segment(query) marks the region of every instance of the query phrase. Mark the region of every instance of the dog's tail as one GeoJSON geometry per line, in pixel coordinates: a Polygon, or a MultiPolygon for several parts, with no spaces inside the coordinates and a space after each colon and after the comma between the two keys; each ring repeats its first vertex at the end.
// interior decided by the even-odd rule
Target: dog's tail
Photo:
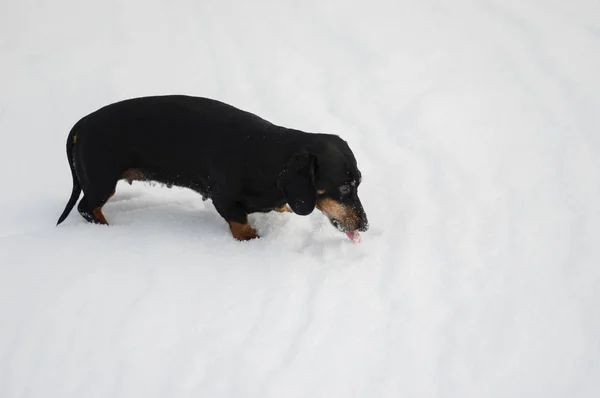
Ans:
{"type": "Polygon", "coordinates": [[[73,186],[71,196],[63,212],[59,218],[56,225],[58,225],[64,221],[72,210],[76,203],[81,193],[81,186],[75,170],[73,153],[73,149],[77,139],[77,133],[84,119],[82,119],[74,125],[69,134],[67,139],[66,148],[67,156],[73,180],[73,186]]]}

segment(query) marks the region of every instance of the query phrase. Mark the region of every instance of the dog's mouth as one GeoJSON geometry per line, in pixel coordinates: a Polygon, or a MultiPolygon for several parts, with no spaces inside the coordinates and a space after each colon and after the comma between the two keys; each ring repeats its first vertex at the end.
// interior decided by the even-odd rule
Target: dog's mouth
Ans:
{"type": "Polygon", "coordinates": [[[349,239],[355,243],[359,243],[361,240],[361,236],[359,232],[359,230],[355,229],[351,230],[344,227],[342,223],[338,220],[334,218],[329,218],[329,219],[331,223],[338,231],[343,232],[344,232],[349,239]]]}
{"type": "Polygon", "coordinates": [[[354,227],[349,227],[344,224],[337,219],[332,217],[328,217],[329,220],[332,225],[341,232],[349,232],[356,231],[365,232],[369,229],[369,224],[367,223],[358,223],[358,225],[354,227]]]}
{"type": "Polygon", "coordinates": [[[342,225],[337,219],[333,218],[329,218],[330,221],[333,226],[341,232],[346,232],[347,229],[342,226],[342,225]]]}
{"type": "Polygon", "coordinates": [[[341,204],[331,199],[323,199],[317,202],[317,208],[327,217],[330,222],[337,230],[346,234],[353,242],[357,243],[360,239],[359,231],[363,232],[368,230],[369,226],[366,216],[359,203],[353,206],[341,204]]]}

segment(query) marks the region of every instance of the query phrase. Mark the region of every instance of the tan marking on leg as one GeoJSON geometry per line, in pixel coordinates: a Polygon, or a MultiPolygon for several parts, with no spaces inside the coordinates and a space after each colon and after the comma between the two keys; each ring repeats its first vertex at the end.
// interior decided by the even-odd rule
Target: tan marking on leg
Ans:
{"type": "Polygon", "coordinates": [[[255,230],[251,227],[249,223],[242,224],[232,221],[228,221],[233,237],[238,240],[243,241],[259,238],[255,230]]]}
{"type": "Polygon", "coordinates": [[[281,213],[288,212],[292,213],[293,212],[290,207],[286,204],[280,207],[274,210],[281,213]]]}
{"type": "Polygon", "coordinates": [[[105,218],[102,212],[102,208],[100,207],[98,207],[93,210],[93,214],[98,222],[103,225],[108,225],[108,223],[105,218]]]}
{"type": "Polygon", "coordinates": [[[350,208],[330,198],[325,198],[323,199],[318,199],[316,206],[318,209],[330,218],[335,218],[346,230],[354,230],[358,227],[359,221],[358,215],[350,208]]]}

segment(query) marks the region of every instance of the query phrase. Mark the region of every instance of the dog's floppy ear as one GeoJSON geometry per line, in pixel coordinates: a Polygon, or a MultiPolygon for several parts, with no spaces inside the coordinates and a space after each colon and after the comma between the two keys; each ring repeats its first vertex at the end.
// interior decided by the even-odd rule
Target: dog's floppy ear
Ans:
{"type": "Polygon", "coordinates": [[[302,151],[292,156],[288,161],[278,180],[278,187],[283,193],[288,204],[295,213],[301,215],[308,215],[313,211],[316,205],[317,194],[314,182],[314,173],[315,157],[306,151],[302,151]]]}

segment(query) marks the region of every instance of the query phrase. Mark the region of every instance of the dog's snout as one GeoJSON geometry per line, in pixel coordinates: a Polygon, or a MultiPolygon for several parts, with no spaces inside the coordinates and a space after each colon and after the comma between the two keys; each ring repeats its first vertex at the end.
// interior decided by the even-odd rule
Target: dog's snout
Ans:
{"type": "Polygon", "coordinates": [[[360,220],[359,224],[358,229],[360,232],[364,232],[368,231],[369,227],[369,224],[365,217],[364,218],[360,220]]]}
{"type": "Polygon", "coordinates": [[[365,212],[360,202],[354,207],[356,213],[357,223],[357,227],[356,229],[362,232],[366,232],[369,228],[369,223],[365,212]]]}
{"type": "Polygon", "coordinates": [[[359,217],[358,223],[358,227],[357,229],[362,232],[366,232],[369,228],[369,223],[366,214],[362,211],[359,217]]]}

